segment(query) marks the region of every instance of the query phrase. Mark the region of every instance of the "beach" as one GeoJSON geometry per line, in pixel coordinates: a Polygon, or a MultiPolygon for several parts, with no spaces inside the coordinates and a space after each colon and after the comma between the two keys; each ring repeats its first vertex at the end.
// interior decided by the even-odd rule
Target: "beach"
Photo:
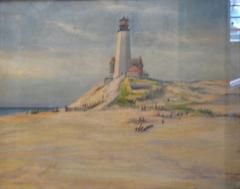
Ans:
{"type": "Polygon", "coordinates": [[[218,117],[187,115],[170,119],[166,118],[164,124],[155,111],[141,111],[137,109],[118,108],[109,110],[82,112],[43,112],[35,115],[27,114],[12,115],[0,117],[0,188],[8,189],[23,188],[45,188],[49,189],[64,188],[87,188],[96,189],[109,188],[118,189],[122,188],[131,189],[168,188],[217,188],[239,188],[239,174],[240,170],[239,153],[239,118],[222,116],[218,117]],[[145,125],[151,124],[155,126],[145,132],[136,132],[136,120],[142,115],[145,119],[145,125]]]}

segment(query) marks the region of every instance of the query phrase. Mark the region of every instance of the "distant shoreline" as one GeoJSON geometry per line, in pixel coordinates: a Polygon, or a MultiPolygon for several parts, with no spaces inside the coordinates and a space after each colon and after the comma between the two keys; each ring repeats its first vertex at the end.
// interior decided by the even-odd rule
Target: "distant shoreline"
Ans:
{"type": "Polygon", "coordinates": [[[0,107],[0,116],[14,115],[20,113],[26,113],[32,111],[46,112],[51,111],[57,108],[58,107],[0,107]]]}

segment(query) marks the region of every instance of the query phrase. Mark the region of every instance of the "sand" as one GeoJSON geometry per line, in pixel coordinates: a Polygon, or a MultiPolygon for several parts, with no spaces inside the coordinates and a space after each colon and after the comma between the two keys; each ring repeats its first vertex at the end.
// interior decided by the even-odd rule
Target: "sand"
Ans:
{"type": "Polygon", "coordinates": [[[239,118],[195,116],[190,115],[172,119],[165,119],[165,123],[161,124],[161,120],[154,111],[143,112],[131,109],[114,109],[104,111],[78,112],[40,113],[36,115],[30,115],[26,114],[0,117],[0,189],[30,188],[59,189],[75,188],[92,189],[102,189],[106,188],[117,189],[136,189],[199,188],[235,188],[239,187],[240,160],[239,155],[239,118]],[[154,124],[154,127],[143,133],[135,132],[136,122],[139,116],[144,116],[148,124],[154,124]]]}

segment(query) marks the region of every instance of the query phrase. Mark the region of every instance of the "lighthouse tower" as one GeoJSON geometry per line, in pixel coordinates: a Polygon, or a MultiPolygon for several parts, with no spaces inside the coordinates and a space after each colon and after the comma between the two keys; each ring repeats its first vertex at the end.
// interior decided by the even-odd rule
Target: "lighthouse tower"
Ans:
{"type": "Polygon", "coordinates": [[[124,17],[119,20],[119,30],[117,31],[116,42],[115,60],[115,64],[114,69],[113,78],[116,78],[127,73],[128,68],[130,64],[131,59],[130,44],[130,40],[128,24],[128,19],[124,17]]]}

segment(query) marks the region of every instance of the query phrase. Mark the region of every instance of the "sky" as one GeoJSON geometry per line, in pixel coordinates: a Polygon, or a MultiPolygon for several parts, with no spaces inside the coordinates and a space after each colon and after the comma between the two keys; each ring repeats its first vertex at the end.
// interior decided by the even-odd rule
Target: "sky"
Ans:
{"type": "Polygon", "coordinates": [[[233,47],[231,58],[228,58],[230,48],[228,41],[227,4],[227,0],[156,0],[102,1],[0,1],[0,106],[61,106],[69,104],[78,98],[92,86],[103,81],[108,74],[108,63],[114,54],[116,34],[118,27],[118,20],[123,16],[127,16],[130,20],[131,51],[133,57],[142,57],[145,69],[151,77],[163,80],[182,80],[186,81],[224,79],[240,75],[238,44],[233,47]]]}

